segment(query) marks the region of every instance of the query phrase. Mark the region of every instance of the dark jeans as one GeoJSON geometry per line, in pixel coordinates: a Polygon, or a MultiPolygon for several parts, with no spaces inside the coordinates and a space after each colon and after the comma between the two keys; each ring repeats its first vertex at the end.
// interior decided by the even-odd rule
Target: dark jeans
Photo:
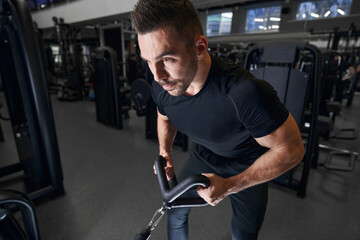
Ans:
{"type": "MultiPolygon", "coordinates": [[[[257,239],[257,236],[263,222],[267,203],[268,189],[268,184],[264,183],[244,190],[236,194],[229,195],[233,212],[231,225],[232,239],[235,240],[250,240],[257,239]]],[[[214,173],[225,178],[239,174],[247,168],[250,164],[244,164],[236,159],[222,157],[213,153],[200,145],[194,145],[190,151],[190,156],[180,173],[178,180],[180,182],[188,176],[201,173],[214,173]]],[[[188,218],[191,208],[176,208],[168,210],[168,240],[188,240],[188,218]]],[[[197,194],[195,189],[184,194],[188,196],[193,196],[197,194]]]]}

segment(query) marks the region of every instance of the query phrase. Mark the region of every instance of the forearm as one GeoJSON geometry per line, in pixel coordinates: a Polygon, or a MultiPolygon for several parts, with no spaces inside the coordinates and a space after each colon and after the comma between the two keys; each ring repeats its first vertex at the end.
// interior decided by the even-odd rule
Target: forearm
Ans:
{"type": "Polygon", "coordinates": [[[304,150],[303,145],[299,145],[291,148],[291,150],[277,149],[271,149],[257,159],[248,169],[241,173],[235,176],[228,179],[229,189],[229,194],[236,193],[245,189],[249,187],[269,181],[277,177],[291,169],[297,165],[302,159],[304,155],[304,150]]]}
{"type": "Polygon", "coordinates": [[[281,126],[271,133],[265,136],[261,137],[255,139],[260,145],[269,149],[267,152],[262,155],[249,167],[244,171],[234,176],[227,178],[223,178],[211,173],[203,173],[210,179],[211,183],[209,187],[205,189],[199,186],[197,190],[199,195],[207,202],[214,206],[227,196],[230,194],[237,193],[248,188],[271,180],[279,176],[294,167],[303,159],[304,153],[304,147],[300,132],[291,114],[289,114],[288,118],[281,126]]]}
{"type": "Polygon", "coordinates": [[[283,125],[269,135],[260,138],[256,138],[256,141],[263,146],[269,148],[269,150],[258,158],[246,171],[229,179],[230,189],[228,190],[232,193],[238,192],[249,187],[269,181],[279,176],[294,167],[303,159],[304,153],[304,147],[300,132],[291,114],[290,113],[288,119],[283,124],[283,125]]]}
{"type": "MultiPolygon", "coordinates": [[[[158,112],[157,127],[159,146],[159,155],[163,156],[166,160],[165,172],[168,180],[172,179],[174,176],[174,169],[173,164],[171,158],[171,151],[176,133],[176,129],[173,124],[169,121],[167,117],[163,115],[158,112]]],[[[157,171],[154,168],[155,172],[157,171]]]]}
{"type": "Polygon", "coordinates": [[[158,114],[157,125],[157,129],[159,145],[159,154],[165,157],[166,156],[170,156],[171,151],[175,136],[177,131],[173,124],[164,116],[159,113],[158,114]]]}

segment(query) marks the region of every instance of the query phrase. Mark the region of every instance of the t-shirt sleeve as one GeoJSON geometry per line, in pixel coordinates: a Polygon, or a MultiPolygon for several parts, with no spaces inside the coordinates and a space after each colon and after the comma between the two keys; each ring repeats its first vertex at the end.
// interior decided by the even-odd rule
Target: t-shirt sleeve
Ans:
{"type": "Polygon", "coordinates": [[[163,105],[160,100],[161,100],[161,93],[163,92],[163,88],[155,81],[154,82],[153,80],[151,89],[152,97],[153,99],[158,108],[159,112],[163,115],[166,115],[163,105]]]}
{"type": "Polygon", "coordinates": [[[237,111],[239,120],[250,133],[253,137],[258,138],[268,135],[282,125],[288,117],[289,113],[288,111],[278,97],[276,92],[270,84],[262,80],[257,79],[253,79],[247,81],[239,87],[235,89],[236,93],[233,91],[231,95],[237,111]]]}

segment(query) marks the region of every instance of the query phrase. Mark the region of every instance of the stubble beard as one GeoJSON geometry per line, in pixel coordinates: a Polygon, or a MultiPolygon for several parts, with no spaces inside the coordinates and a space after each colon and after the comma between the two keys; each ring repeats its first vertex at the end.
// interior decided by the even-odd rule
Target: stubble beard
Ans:
{"type": "Polygon", "coordinates": [[[188,66],[187,67],[188,70],[186,75],[185,78],[181,79],[178,79],[171,82],[176,82],[176,84],[175,88],[167,92],[171,95],[174,96],[178,96],[182,95],[186,93],[186,91],[194,79],[195,76],[197,72],[197,65],[196,56],[194,56],[189,62],[188,66]]]}

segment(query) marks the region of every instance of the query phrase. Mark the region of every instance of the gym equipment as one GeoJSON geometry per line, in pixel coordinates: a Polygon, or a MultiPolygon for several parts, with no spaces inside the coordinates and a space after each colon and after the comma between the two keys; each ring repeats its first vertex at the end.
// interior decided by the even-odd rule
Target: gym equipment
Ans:
{"type": "Polygon", "coordinates": [[[64,19],[62,18],[53,17],[52,19],[55,25],[61,61],[60,62],[57,73],[58,80],[62,79],[64,83],[60,84],[58,81],[58,87],[57,91],[58,99],[62,101],[75,101],[83,99],[84,81],[83,77],[81,73],[82,71],[81,58],[81,48],[77,39],[77,35],[80,30],[70,25],[65,23],[64,19]]]}
{"type": "Polygon", "coordinates": [[[2,130],[1,123],[0,124],[0,142],[4,142],[5,141],[2,130]]]}
{"type": "MultiPolygon", "coordinates": [[[[326,140],[337,139],[347,139],[349,140],[357,138],[357,130],[354,128],[344,128],[334,129],[333,130],[336,116],[339,115],[341,109],[341,105],[338,101],[333,101],[334,97],[333,90],[336,84],[337,83],[341,82],[342,72],[342,67],[343,55],[333,50],[323,53],[324,67],[321,82],[321,94],[320,107],[318,119],[318,137],[322,137],[326,140]],[[331,131],[335,132],[334,136],[330,136],[331,131]],[[343,133],[349,133],[347,136],[343,133]]],[[[312,167],[316,168],[319,166],[323,166],[328,169],[332,170],[349,171],[353,171],[355,167],[355,161],[358,155],[357,153],[345,149],[341,149],[322,144],[315,144],[315,148],[314,150],[316,157],[320,149],[328,152],[323,163],[318,163],[318,158],[314,158],[312,162],[312,167]],[[341,156],[348,158],[343,166],[334,163],[335,158],[341,156]]],[[[342,157],[340,161],[344,161],[342,157]]]]}
{"type": "Polygon", "coordinates": [[[202,175],[194,175],[187,178],[183,181],[181,183],[177,184],[176,176],[168,182],[164,168],[166,165],[166,160],[162,156],[158,156],[155,160],[155,166],[162,196],[163,198],[163,206],[157,210],[146,228],[143,229],[140,233],[135,236],[134,240],[145,240],[150,238],[151,233],[155,228],[165,214],[166,210],[167,209],[183,207],[199,207],[208,205],[209,204],[199,197],[195,198],[180,198],[181,195],[191,188],[195,187],[200,185],[205,188],[209,187],[211,181],[206,177],[202,175]]]}
{"type": "MultiPolygon", "coordinates": [[[[3,131],[2,133],[1,122],[0,125],[0,142],[3,142],[4,140],[3,131]]],[[[1,79],[0,77],[0,92],[2,92],[2,88],[1,79]]],[[[0,119],[3,119],[4,121],[4,117],[1,115],[1,111],[0,114],[0,119]]],[[[3,104],[3,103],[0,102],[0,109],[2,108],[3,104]]]]}
{"type": "Polygon", "coordinates": [[[112,49],[108,47],[100,47],[95,50],[96,56],[94,62],[95,71],[94,74],[94,87],[96,107],[97,121],[98,121],[107,125],[113,126],[119,129],[123,128],[122,119],[122,111],[120,99],[120,90],[117,67],[116,64],[116,52],[112,49]]]}
{"type": "MultiPolygon", "coordinates": [[[[3,134],[1,126],[1,122],[0,125],[0,142],[3,142],[5,140],[3,134]]],[[[10,120],[10,119],[3,116],[2,115],[0,111],[0,119],[3,120],[10,120]]],[[[0,102],[0,110],[3,106],[3,103],[0,102]]]]}
{"type": "Polygon", "coordinates": [[[320,145],[319,143],[318,148],[329,151],[325,159],[324,163],[320,164],[319,165],[319,166],[323,166],[328,169],[330,170],[347,171],[354,171],[355,167],[355,163],[358,156],[358,152],[354,152],[344,149],[336,148],[321,144],[320,145]],[[335,156],[344,156],[348,158],[347,164],[342,165],[334,163],[335,156]]]}
{"type": "Polygon", "coordinates": [[[311,162],[314,155],[314,142],[316,142],[317,122],[319,103],[319,89],[320,85],[319,76],[319,62],[319,50],[314,46],[305,42],[289,41],[272,41],[257,45],[250,49],[246,57],[245,64],[245,68],[250,70],[256,78],[262,79],[270,83],[278,93],[279,99],[283,102],[294,118],[300,130],[304,129],[305,121],[304,116],[305,108],[310,106],[308,124],[309,124],[306,151],[303,160],[303,169],[299,180],[294,178],[294,169],[290,170],[274,180],[275,183],[288,187],[297,191],[298,196],[305,197],[306,187],[310,169],[311,162]],[[306,63],[309,73],[300,71],[304,66],[305,62],[299,58],[306,55],[306,63]]]}
{"type": "MultiPolygon", "coordinates": [[[[11,119],[7,117],[4,117],[1,113],[0,111],[0,119],[5,121],[9,121],[11,119]]],[[[0,102],[0,110],[3,106],[3,103],[0,102]]]]}
{"type": "Polygon", "coordinates": [[[321,81],[321,97],[320,104],[318,122],[319,120],[318,132],[320,137],[324,137],[324,139],[329,140],[330,138],[345,139],[356,139],[358,134],[355,128],[341,128],[334,130],[335,134],[334,136],[330,136],[330,133],[333,129],[336,116],[338,116],[341,110],[341,103],[332,99],[337,96],[333,96],[333,90],[337,83],[341,82],[342,73],[341,72],[343,57],[341,53],[331,50],[323,53],[323,60],[324,60],[322,76],[321,81]]]}
{"type": "Polygon", "coordinates": [[[360,65],[360,50],[358,53],[358,57],[359,59],[355,66],[355,75],[352,80],[350,86],[348,93],[343,96],[347,99],[347,103],[346,104],[348,107],[351,106],[356,89],[358,84],[360,72],[358,71],[357,70],[360,65]]]}
{"type": "Polygon", "coordinates": [[[11,190],[0,190],[0,240],[40,240],[40,236],[37,222],[36,215],[33,204],[30,198],[24,194],[20,192],[11,190]],[[21,226],[16,220],[12,214],[11,209],[15,209],[20,208],[22,214],[23,222],[24,227],[26,231],[23,230],[21,226]]]}
{"type": "MultiPolygon", "coordinates": [[[[1,126],[1,122],[0,125],[0,142],[4,142],[5,139],[4,138],[1,126]]],[[[11,120],[2,116],[1,111],[0,113],[0,119],[3,120],[11,120]]],[[[3,105],[0,101],[0,109],[1,109],[3,105]]]]}
{"type": "Polygon", "coordinates": [[[319,110],[319,114],[318,121],[319,121],[318,130],[319,137],[323,137],[324,139],[329,140],[330,138],[330,133],[333,129],[334,126],[335,116],[339,114],[341,107],[339,102],[333,101],[333,90],[337,82],[340,81],[341,75],[341,71],[342,55],[334,51],[327,51],[322,54],[323,64],[323,68],[321,80],[321,94],[319,110]]]}
{"type": "Polygon", "coordinates": [[[38,200],[42,198],[51,198],[64,194],[63,179],[62,170],[51,103],[44,70],[42,65],[32,19],[26,1],[18,0],[0,0],[0,73],[13,132],[19,158],[20,162],[0,168],[0,178],[21,171],[25,172],[23,178],[24,182],[25,192],[30,196],[32,200],[38,200]]]}
{"type": "MultiPolygon", "coordinates": [[[[333,31],[329,32],[328,50],[331,42],[331,50],[338,50],[341,43],[345,43],[344,50],[345,53],[354,53],[356,49],[356,44],[357,40],[360,35],[360,31],[356,29],[356,25],[352,22],[349,27],[347,31],[339,31],[335,28],[333,31]],[[353,41],[353,46],[349,46],[352,39],[353,41]]],[[[336,100],[340,102],[344,99],[348,99],[347,100],[346,106],[351,106],[353,98],[357,85],[359,77],[358,71],[353,78],[350,84],[348,91],[344,94],[341,89],[337,94],[336,100]]],[[[360,60],[355,64],[355,68],[360,65],[360,60]]],[[[357,52],[357,54],[352,56],[355,58],[359,56],[360,52],[357,52]]],[[[322,34],[326,33],[322,31],[322,34]]],[[[317,32],[311,32],[315,34],[317,32]]]]}
{"type": "Polygon", "coordinates": [[[143,79],[137,79],[132,83],[131,88],[131,98],[134,104],[134,109],[136,110],[137,116],[141,117],[142,116],[146,115],[147,104],[149,100],[151,97],[151,88],[150,84],[143,79]]]}
{"type": "Polygon", "coordinates": [[[123,26],[122,22],[117,24],[113,24],[99,27],[100,43],[100,47],[109,47],[115,51],[116,53],[116,60],[119,64],[119,76],[125,77],[126,78],[127,77],[126,72],[126,66],[125,47],[125,43],[123,26]]]}

